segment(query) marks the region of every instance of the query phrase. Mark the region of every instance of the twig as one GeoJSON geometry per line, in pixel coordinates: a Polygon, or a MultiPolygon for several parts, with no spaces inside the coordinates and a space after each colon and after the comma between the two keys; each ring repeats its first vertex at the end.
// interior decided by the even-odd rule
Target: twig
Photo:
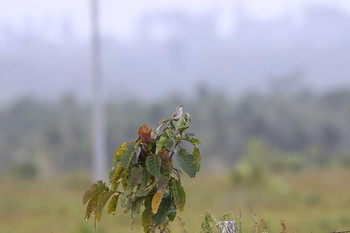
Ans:
{"type": "Polygon", "coordinates": [[[255,228],[254,233],[257,233],[258,227],[258,222],[257,217],[253,209],[250,209],[251,212],[254,218],[255,224],[255,228]]]}

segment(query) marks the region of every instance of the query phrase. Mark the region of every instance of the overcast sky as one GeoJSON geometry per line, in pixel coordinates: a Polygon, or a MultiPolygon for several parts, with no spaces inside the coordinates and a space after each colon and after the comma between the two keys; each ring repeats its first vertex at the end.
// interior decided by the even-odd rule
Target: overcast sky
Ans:
{"type": "MultiPolygon", "coordinates": [[[[109,0],[100,0],[100,6],[102,15],[101,20],[101,25],[103,32],[120,37],[128,37],[132,35],[134,26],[136,21],[144,11],[167,10],[183,10],[195,15],[201,14],[213,10],[218,11],[222,17],[221,22],[224,29],[228,22],[232,22],[232,17],[231,10],[238,6],[247,14],[255,18],[264,19],[264,20],[285,15],[287,13],[292,13],[301,12],[304,7],[310,4],[324,4],[342,9],[350,14],[350,0],[293,0],[289,1],[285,0],[215,0],[152,0],[148,1],[142,0],[129,0],[125,1],[109,0]]],[[[9,0],[0,0],[0,22],[7,22],[20,31],[27,24],[31,24],[37,26],[65,19],[71,21],[77,35],[85,37],[89,31],[89,6],[90,0],[9,0]]]]}

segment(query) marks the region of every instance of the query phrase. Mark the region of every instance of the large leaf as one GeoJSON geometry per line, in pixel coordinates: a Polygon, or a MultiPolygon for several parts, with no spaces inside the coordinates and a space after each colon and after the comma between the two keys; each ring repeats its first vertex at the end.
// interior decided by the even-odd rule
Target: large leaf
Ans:
{"type": "Polygon", "coordinates": [[[194,156],[188,153],[185,149],[181,148],[178,152],[175,153],[176,158],[180,166],[183,170],[185,172],[191,177],[195,177],[197,170],[196,162],[194,156]]]}
{"type": "Polygon", "coordinates": [[[163,174],[169,176],[172,171],[173,168],[172,159],[168,152],[164,152],[166,153],[163,153],[161,161],[161,170],[163,174]]]}
{"type": "Polygon", "coordinates": [[[152,212],[151,205],[152,201],[152,197],[151,196],[147,196],[144,202],[144,204],[145,208],[142,214],[142,224],[144,229],[145,230],[143,231],[148,233],[151,227],[150,227],[152,219],[153,214],[152,212]]]}
{"type": "Polygon", "coordinates": [[[153,217],[154,222],[158,225],[162,225],[165,224],[166,220],[167,220],[167,216],[170,210],[171,206],[171,197],[168,192],[164,195],[164,197],[161,201],[160,207],[159,207],[157,212],[153,217]]]}
{"type": "Polygon", "coordinates": [[[116,151],[115,149],[114,156],[114,165],[116,165],[117,161],[120,159],[124,152],[126,148],[129,143],[128,142],[124,142],[116,151]]]}
{"type": "Polygon", "coordinates": [[[184,189],[179,181],[175,179],[173,179],[171,180],[170,191],[174,199],[174,203],[177,208],[181,211],[182,211],[185,205],[186,199],[186,197],[184,189]]]}
{"type": "Polygon", "coordinates": [[[193,153],[192,154],[194,158],[197,169],[197,173],[200,169],[201,163],[201,155],[200,151],[198,147],[194,147],[193,153]]]}
{"type": "Polygon", "coordinates": [[[135,144],[136,143],[132,142],[128,144],[125,150],[120,159],[120,162],[122,166],[126,169],[127,169],[132,159],[134,154],[135,154],[136,148],[135,149],[135,144]]]}
{"type": "Polygon", "coordinates": [[[142,171],[140,185],[141,185],[141,189],[145,189],[147,187],[149,180],[151,176],[147,170],[148,169],[143,169],[142,171]]]}
{"type": "Polygon", "coordinates": [[[121,179],[122,174],[125,170],[121,165],[119,166],[115,169],[112,170],[109,175],[109,181],[111,185],[112,189],[116,190],[120,182],[120,177],[121,179]]]}
{"type": "Polygon", "coordinates": [[[88,190],[86,190],[83,196],[82,202],[84,206],[91,198],[92,198],[96,195],[100,193],[102,191],[107,188],[105,184],[102,180],[100,180],[90,186],[88,190]]]}
{"type": "Polygon", "coordinates": [[[132,170],[132,171],[131,175],[132,185],[136,185],[140,183],[141,182],[143,170],[144,170],[143,167],[134,167],[132,170]]]}
{"type": "Polygon", "coordinates": [[[97,222],[99,222],[101,218],[102,212],[103,209],[109,199],[114,193],[116,191],[110,190],[109,191],[100,193],[98,196],[97,200],[97,204],[95,212],[95,217],[97,222]]]}
{"type": "Polygon", "coordinates": [[[97,206],[97,202],[98,196],[95,196],[91,198],[88,203],[86,209],[85,216],[85,220],[88,220],[93,212],[95,211],[97,206]]]}
{"type": "Polygon", "coordinates": [[[115,195],[113,195],[108,205],[108,214],[112,214],[114,215],[116,211],[117,206],[119,197],[120,194],[118,193],[115,195]]]}
{"type": "Polygon", "coordinates": [[[158,154],[161,149],[165,146],[167,139],[166,137],[162,136],[161,136],[157,142],[156,145],[156,154],[158,154]]]}
{"type": "Polygon", "coordinates": [[[175,126],[176,129],[181,132],[185,130],[190,127],[191,117],[190,119],[190,114],[186,113],[182,118],[178,120],[175,126]]]}
{"type": "Polygon", "coordinates": [[[151,155],[153,156],[148,156],[146,159],[146,165],[148,172],[156,178],[160,176],[161,162],[161,158],[157,155],[151,155]]]}
{"type": "Polygon", "coordinates": [[[152,211],[154,214],[157,213],[159,207],[165,191],[165,187],[159,192],[157,191],[154,195],[152,199],[152,211]]]}
{"type": "Polygon", "coordinates": [[[185,135],[183,138],[183,140],[190,142],[192,145],[197,146],[195,145],[200,145],[201,143],[201,141],[195,137],[194,138],[194,134],[188,134],[190,133],[186,134],[185,135]]]}
{"type": "Polygon", "coordinates": [[[168,138],[165,145],[167,150],[172,150],[175,144],[174,140],[172,138],[168,138]]]}
{"type": "Polygon", "coordinates": [[[177,210],[174,204],[172,203],[167,215],[167,216],[169,220],[170,221],[174,221],[175,218],[177,213],[177,210]]]}

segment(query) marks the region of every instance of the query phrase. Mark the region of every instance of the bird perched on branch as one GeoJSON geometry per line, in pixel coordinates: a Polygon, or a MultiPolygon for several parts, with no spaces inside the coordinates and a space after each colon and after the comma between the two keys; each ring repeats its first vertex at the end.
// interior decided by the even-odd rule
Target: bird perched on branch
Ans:
{"type": "Polygon", "coordinates": [[[177,106],[175,111],[172,116],[172,119],[175,120],[179,120],[183,113],[183,105],[178,105],[180,106],[177,106]]]}

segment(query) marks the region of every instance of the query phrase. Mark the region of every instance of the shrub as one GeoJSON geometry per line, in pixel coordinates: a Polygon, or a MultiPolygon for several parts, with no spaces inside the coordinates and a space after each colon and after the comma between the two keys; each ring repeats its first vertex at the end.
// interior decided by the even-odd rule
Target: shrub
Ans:
{"type": "Polygon", "coordinates": [[[131,213],[131,223],[135,220],[136,215],[140,213],[142,207],[142,221],[144,232],[151,233],[158,231],[163,232],[169,232],[169,222],[174,220],[178,212],[184,210],[186,199],[185,191],[181,183],[181,170],[193,178],[200,169],[201,155],[198,146],[201,142],[192,134],[186,132],[190,126],[191,119],[189,114],[187,113],[180,118],[176,117],[166,118],[161,120],[157,128],[153,129],[144,124],[139,127],[137,139],[131,142],[124,142],[115,152],[113,166],[109,174],[109,182],[105,183],[104,181],[100,180],[90,186],[83,196],[83,205],[87,204],[86,211],[86,220],[93,214],[95,218],[95,223],[99,222],[101,218],[103,208],[108,202],[108,214],[115,214],[118,202],[121,202],[121,206],[125,213],[131,213]],[[173,161],[174,157],[177,162],[176,165],[173,161]]]}

